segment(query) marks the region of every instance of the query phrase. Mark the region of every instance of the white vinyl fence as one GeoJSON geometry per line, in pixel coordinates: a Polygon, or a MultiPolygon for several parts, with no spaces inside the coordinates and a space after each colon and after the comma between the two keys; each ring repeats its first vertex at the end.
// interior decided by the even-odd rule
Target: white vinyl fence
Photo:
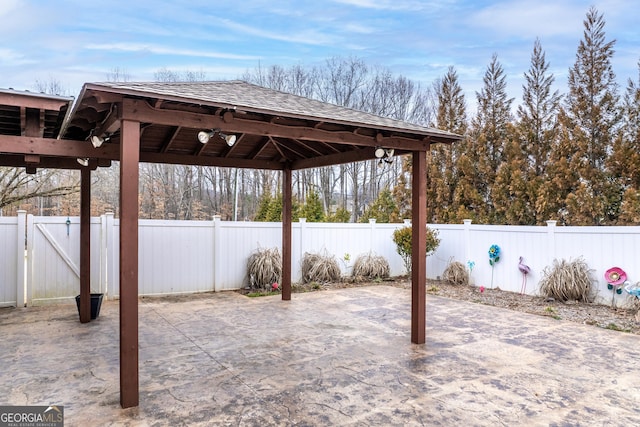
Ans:
{"type": "MultiPolygon", "coordinates": [[[[545,226],[510,226],[476,225],[467,220],[462,224],[428,226],[438,231],[441,242],[436,252],[427,258],[427,278],[438,279],[450,261],[474,264],[471,274],[473,284],[519,292],[524,284],[518,265],[520,255],[531,269],[526,281],[526,293],[535,295],[545,267],[551,266],[554,259],[575,260],[581,256],[592,269],[599,302],[610,304],[613,296],[618,307],[629,303],[632,297],[625,292],[615,296],[607,287],[603,272],[614,266],[624,268],[632,284],[640,281],[640,267],[635,259],[640,249],[640,227],[556,227],[552,220],[545,226]],[[501,247],[500,261],[492,268],[489,264],[488,248],[495,243],[501,247]]],[[[139,220],[139,295],[154,295],[233,290],[247,286],[246,265],[249,256],[259,248],[281,248],[281,223],[225,222],[216,217],[211,221],[139,220]]],[[[78,217],[37,217],[20,212],[17,217],[0,219],[0,306],[39,305],[59,301],[69,301],[79,293],[79,238],[80,226],[78,217]]],[[[345,275],[350,274],[350,268],[358,255],[372,253],[385,257],[389,261],[392,277],[405,274],[404,266],[392,240],[392,232],[405,224],[377,224],[373,220],[366,224],[308,223],[302,219],[292,226],[292,278],[295,283],[300,280],[300,263],[305,252],[336,256],[345,275]],[[350,261],[344,261],[344,255],[349,253],[350,261]]],[[[107,298],[117,298],[119,294],[119,221],[110,213],[91,219],[91,292],[105,293],[107,298]]]]}

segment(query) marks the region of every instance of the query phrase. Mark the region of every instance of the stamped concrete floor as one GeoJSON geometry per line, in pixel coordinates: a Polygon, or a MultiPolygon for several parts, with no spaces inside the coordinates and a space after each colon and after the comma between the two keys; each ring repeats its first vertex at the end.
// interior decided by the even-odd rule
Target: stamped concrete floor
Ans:
{"type": "Polygon", "coordinates": [[[105,302],[98,320],[81,325],[74,305],[0,310],[0,404],[21,405],[64,404],[66,426],[128,425],[133,426],[411,426],[416,425],[439,426],[627,426],[640,425],[640,337],[487,306],[427,296],[427,344],[410,344],[410,290],[384,286],[370,286],[293,295],[293,301],[284,302],[278,297],[249,298],[232,292],[166,299],[143,299],[140,303],[140,407],[123,410],[119,405],[118,301],[105,302]]]}

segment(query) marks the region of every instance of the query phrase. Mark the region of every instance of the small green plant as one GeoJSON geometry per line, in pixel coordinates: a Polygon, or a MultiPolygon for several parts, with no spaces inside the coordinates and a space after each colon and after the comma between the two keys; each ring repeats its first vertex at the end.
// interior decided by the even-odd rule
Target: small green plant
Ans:
{"type": "Polygon", "coordinates": [[[561,318],[557,313],[556,309],[554,307],[548,306],[547,306],[544,311],[549,314],[546,314],[556,320],[560,320],[561,318]]]}
{"type": "Polygon", "coordinates": [[[427,289],[427,292],[433,293],[437,293],[439,290],[439,288],[437,286],[433,285],[427,289]]]}
{"type": "MultiPolygon", "coordinates": [[[[402,258],[407,274],[411,274],[412,258],[412,226],[406,226],[401,228],[396,229],[393,234],[393,240],[396,245],[397,252],[402,258]]],[[[426,254],[427,256],[434,252],[440,243],[440,239],[438,237],[438,231],[427,227],[426,238],[426,254]]]]}
{"type": "Polygon", "coordinates": [[[321,289],[321,285],[319,283],[313,282],[312,285],[312,289],[317,290],[321,289]]]}
{"type": "Polygon", "coordinates": [[[632,332],[630,331],[632,330],[623,328],[614,323],[610,323],[604,328],[607,329],[612,330],[620,332],[632,332]]]}
{"type": "Polygon", "coordinates": [[[266,296],[277,295],[280,293],[276,291],[258,291],[256,292],[251,292],[245,295],[248,297],[259,297],[266,296]]]}

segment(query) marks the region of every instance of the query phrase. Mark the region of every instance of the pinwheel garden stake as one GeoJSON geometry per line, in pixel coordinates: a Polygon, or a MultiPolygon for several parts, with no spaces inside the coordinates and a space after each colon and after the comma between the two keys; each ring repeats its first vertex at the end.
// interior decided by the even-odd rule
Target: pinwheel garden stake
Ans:
{"type": "Polygon", "coordinates": [[[492,268],[491,285],[491,289],[493,289],[493,279],[494,265],[499,261],[500,257],[500,249],[498,245],[494,244],[489,248],[488,254],[489,252],[489,261],[492,268]]]}
{"type": "Polygon", "coordinates": [[[604,277],[608,284],[608,289],[612,291],[612,307],[614,307],[616,294],[621,294],[622,290],[621,285],[627,280],[627,276],[625,271],[618,267],[612,267],[605,272],[604,277]]]}

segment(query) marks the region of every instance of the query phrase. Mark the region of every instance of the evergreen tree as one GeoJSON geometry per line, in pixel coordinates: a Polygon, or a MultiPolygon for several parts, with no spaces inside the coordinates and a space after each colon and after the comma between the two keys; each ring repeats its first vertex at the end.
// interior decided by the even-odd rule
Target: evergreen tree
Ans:
{"type": "Polygon", "coordinates": [[[623,102],[623,116],[622,129],[614,145],[613,152],[609,160],[609,167],[614,177],[624,191],[620,215],[618,219],[618,224],[629,225],[640,225],[640,61],[638,67],[638,82],[629,79],[623,102]]]}
{"type": "Polygon", "coordinates": [[[393,200],[397,207],[398,217],[399,220],[406,219],[411,219],[412,215],[412,189],[411,185],[412,181],[412,156],[402,156],[402,162],[401,171],[398,177],[397,182],[392,191],[393,200]]]}
{"type": "Polygon", "coordinates": [[[391,192],[388,188],[384,188],[379,194],[375,201],[367,208],[361,218],[360,222],[368,222],[369,219],[375,219],[379,223],[399,222],[399,213],[391,192]]]}
{"type": "Polygon", "coordinates": [[[611,63],[615,41],[605,41],[604,17],[591,6],[584,22],[584,37],[579,44],[574,65],[569,71],[568,85],[569,89],[566,105],[566,114],[561,116],[561,125],[564,129],[564,136],[569,139],[568,143],[575,149],[568,166],[576,173],[578,180],[571,186],[573,191],[566,197],[566,217],[562,219],[569,225],[602,225],[614,223],[619,213],[622,190],[612,179],[611,173],[605,167],[606,159],[612,148],[619,120],[617,85],[611,63]]]}
{"type": "Polygon", "coordinates": [[[494,223],[514,225],[528,225],[534,223],[535,204],[531,199],[530,188],[527,179],[527,174],[528,167],[526,157],[523,156],[523,151],[518,140],[514,138],[508,142],[505,151],[505,160],[500,166],[497,172],[494,187],[493,198],[495,209],[494,218],[494,223]]]}
{"type": "MultiPolygon", "coordinates": [[[[457,177],[455,171],[455,162],[461,150],[460,142],[452,145],[437,144],[431,147],[428,158],[427,204],[428,223],[446,223],[455,221],[456,211],[454,204],[454,194],[457,183],[457,177]]],[[[438,100],[437,117],[437,128],[462,135],[466,133],[467,125],[466,108],[464,95],[458,81],[458,77],[453,67],[449,67],[448,71],[442,80],[438,80],[433,86],[438,100]]]]}
{"type": "Polygon", "coordinates": [[[495,54],[494,54],[483,78],[484,85],[480,92],[476,92],[478,107],[477,113],[472,121],[470,135],[470,143],[466,145],[466,153],[471,157],[467,160],[472,161],[472,167],[467,167],[467,174],[471,174],[467,178],[469,184],[473,185],[475,191],[471,192],[467,190],[467,194],[478,193],[484,206],[478,206],[474,209],[476,213],[476,220],[480,222],[489,223],[495,220],[492,190],[498,169],[504,159],[504,148],[508,139],[507,126],[511,120],[511,104],[514,98],[508,98],[506,91],[506,75],[495,54]]]}
{"type": "Polygon", "coordinates": [[[500,167],[497,180],[493,187],[494,193],[494,202],[497,218],[501,218],[508,224],[521,224],[526,225],[543,224],[548,218],[544,216],[546,212],[537,213],[536,202],[545,183],[546,168],[549,161],[550,151],[557,134],[557,115],[561,98],[557,91],[551,93],[554,77],[547,74],[549,66],[539,40],[536,39],[531,57],[531,66],[524,75],[526,83],[523,87],[523,102],[517,109],[518,121],[513,129],[512,138],[516,145],[509,147],[505,154],[505,163],[500,167]]]}
{"type": "Polygon", "coordinates": [[[305,202],[300,211],[300,217],[306,218],[307,222],[323,222],[325,218],[322,201],[320,199],[319,195],[316,191],[312,190],[307,194],[305,202]]]}

